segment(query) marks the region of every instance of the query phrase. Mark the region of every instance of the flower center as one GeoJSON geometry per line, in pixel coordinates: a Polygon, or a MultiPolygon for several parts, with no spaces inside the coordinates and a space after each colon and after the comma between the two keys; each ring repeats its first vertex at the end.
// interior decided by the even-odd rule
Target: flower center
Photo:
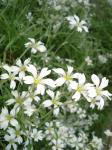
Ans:
{"type": "Polygon", "coordinates": [[[71,77],[70,75],[66,75],[65,74],[64,79],[68,81],[73,79],[71,77]]]}
{"type": "Polygon", "coordinates": [[[32,48],[33,48],[37,49],[39,45],[38,43],[34,43],[29,46],[32,48]]]}
{"type": "Polygon", "coordinates": [[[52,99],[52,101],[53,105],[57,105],[58,107],[58,101],[56,99],[52,99]]]}
{"type": "Polygon", "coordinates": [[[34,81],[34,82],[37,86],[40,82],[40,79],[36,78],[34,81]]]}
{"type": "Polygon", "coordinates": [[[84,89],[85,88],[81,85],[78,86],[76,91],[79,92],[83,91],[84,89]]]}
{"type": "Polygon", "coordinates": [[[101,95],[101,89],[97,87],[96,90],[97,97],[99,95],[101,95]]]}
{"type": "Polygon", "coordinates": [[[16,136],[20,136],[20,131],[18,130],[15,131],[16,136]]]}
{"type": "Polygon", "coordinates": [[[9,142],[11,144],[13,144],[14,142],[11,138],[9,142]]]}
{"type": "Polygon", "coordinates": [[[10,80],[14,80],[15,78],[16,77],[12,74],[10,74],[9,77],[10,80]]]}
{"type": "Polygon", "coordinates": [[[81,22],[77,22],[77,27],[82,28],[82,26],[81,22]]]}
{"type": "Polygon", "coordinates": [[[26,71],[26,67],[24,66],[23,66],[19,69],[22,71],[26,71]]]}
{"type": "Polygon", "coordinates": [[[16,100],[16,104],[17,103],[21,105],[23,101],[19,96],[16,100]]]}
{"type": "Polygon", "coordinates": [[[6,118],[9,122],[13,117],[12,115],[7,115],[6,118]]]}

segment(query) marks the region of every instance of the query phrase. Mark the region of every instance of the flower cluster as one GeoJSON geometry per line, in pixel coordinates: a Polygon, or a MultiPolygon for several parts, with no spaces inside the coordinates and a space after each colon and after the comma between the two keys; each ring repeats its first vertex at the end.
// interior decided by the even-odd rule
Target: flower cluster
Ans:
{"type": "Polygon", "coordinates": [[[24,62],[18,58],[15,65],[10,66],[7,64],[3,64],[2,68],[2,72],[0,76],[1,80],[5,82],[2,83],[7,86],[8,84],[10,87],[10,92],[6,100],[5,106],[2,109],[0,116],[0,128],[6,131],[4,138],[9,144],[6,147],[7,150],[11,149],[11,147],[16,150],[18,145],[25,145],[22,147],[26,148],[33,142],[41,142],[44,140],[48,142],[48,147],[54,150],[62,150],[68,147],[79,150],[85,147],[85,150],[87,150],[91,147],[97,148],[98,147],[102,148],[102,141],[95,136],[93,136],[93,139],[89,140],[88,136],[90,136],[86,133],[92,125],[94,120],[95,120],[99,117],[96,114],[88,116],[85,109],[81,108],[80,103],[85,104],[93,108],[98,107],[98,109],[103,109],[106,100],[111,98],[111,93],[105,89],[108,85],[108,81],[105,77],[100,80],[98,76],[94,74],[91,77],[92,83],[87,82],[84,73],[74,72],[74,68],[71,66],[67,66],[67,70],[60,68],[54,68],[50,70],[47,67],[41,68],[32,63],[31,59],[27,58],[24,62]],[[74,120],[74,115],[75,117],[76,120],[74,120]],[[66,118],[66,124],[65,120],[66,118]]]}
{"type": "Polygon", "coordinates": [[[112,95],[109,91],[109,80],[101,74],[96,75],[97,69],[90,75],[88,70],[95,67],[96,62],[99,62],[99,65],[106,64],[110,61],[112,57],[111,53],[106,54],[102,51],[101,46],[102,42],[95,42],[98,40],[93,35],[86,37],[87,33],[92,32],[94,32],[93,27],[90,27],[94,21],[90,22],[92,18],[95,18],[95,14],[93,10],[97,8],[95,3],[90,0],[37,0],[20,3],[22,7],[18,8],[23,10],[21,14],[15,11],[18,5],[19,1],[11,0],[1,0],[1,12],[5,12],[2,18],[3,26],[10,27],[6,24],[12,25],[12,21],[14,18],[14,25],[10,28],[5,28],[8,34],[1,39],[2,46],[1,47],[5,49],[3,53],[3,62],[5,63],[0,62],[0,92],[1,96],[0,107],[0,149],[13,150],[59,150],[105,150],[105,145],[107,146],[109,150],[112,150],[110,140],[112,137],[112,131],[108,129],[104,132],[109,140],[108,145],[106,145],[100,137],[97,137],[94,130],[95,124],[99,123],[100,116],[97,112],[102,111],[105,106],[109,104],[112,95]],[[13,53],[13,48],[19,50],[21,45],[21,38],[24,39],[27,37],[26,42],[24,45],[25,49],[21,55],[15,60],[19,53],[13,53]],[[73,50],[78,53],[70,58],[73,50]],[[20,45],[14,46],[14,44],[19,40],[20,45]],[[13,15],[7,13],[11,8],[13,15]],[[15,34],[9,34],[14,28],[15,34]],[[90,52],[91,49],[95,49],[95,51],[90,52]],[[86,67],[88,65],[88,69],[86,72],[86,67]],[[85,62],[80,65],[81,61],[85,62]],[[5,18],[9,18],[7,22],[5,18]],[[76,57],[80,55],[80,59],[76,57]],[[10,59],[13,58],[14,62],[10,59]],[[65,58],[66,55],[69,58],[65,58]],[[8,30],[12,28],[9,32],[8,30]],[[83,49],[86,51],[81,51],[83,49]],[[92,57],[98,55],[94,58],[92,57]]]}

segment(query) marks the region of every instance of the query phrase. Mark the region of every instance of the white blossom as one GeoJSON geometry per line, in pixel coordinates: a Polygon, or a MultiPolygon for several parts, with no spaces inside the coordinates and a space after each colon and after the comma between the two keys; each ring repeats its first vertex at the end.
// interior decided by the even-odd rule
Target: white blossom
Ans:
{"type": "Polygon", "coordinates": [[[103,146],[102,139],[95,136],[93,136],[93,138],[91,142],[92,147],[97,149],[98,150],[102,150],[103,148],[103,146]]]}
{"type": "Polygon", "coordinates": [[[15,107],[18,107],[19,105],[19,107],[23,105],[24,102],[27,97],[28,93],[27,95],[27,92],[23,91],[24,92],[20,93],[16,90],[17,91],[12,91],[11,93],[13,97],[14,98],[12,98],[8,100],[7,99],[7,103],[6,101],[7,105],[11,105],[15,103],[15,107]]]}
{"type": "Polygon", "coordinates": [[[101,81],[100,80],[98,76],[94,74],[91,76],[91,78],[95,86],[94,88],[90,88],[92,89],[88,92],[91,94],[89,94],[91,98],[88,98],[88,101],[91,102],[91,106],[93,109],[96,104],[98,107],[98,109],[102,109],[104,106],[105,99],[107,98],[111,100],[111,98],[112,94],[107,90],[104,90],[104,87],[105,89],[108,85],[109,80],[104,77],[103,77],[101,81]]]}
{"type": "Polygon", "coordinates": [[[36,110],[36,106],[34,104],[28,103],[24,103],[24,112],[28,117],[29,115],[29,117],[33,115],[33,114],[36,110]]]}
{"type": "Polygon", "coordinates": [[[39,51],[40,52],[44,52],[48,49],[43,45],[45,44],[40,41],[36,42],[34,38],[28,38],[29,40],[29,42],[25,44],[26,49],[27,48],[31,48],[31,53],[35,54],[39,51]]]}
{"type": "Polygon", "coordinates": [[[75,15],[73,16],[69,16],[65,18],[68,20],[70,29],[72,29],[76,27],[78,32],[82,32],[83,31],[88,32],[88,27],[85,25],[87,25],[86,21],[82,20],[80,21],[79,17],[75,15]]]}
{"type": "Polygon", "coordinates": [[[3,110],[2,111],[0,115],[0,128],[2,129],[6,129],[8,127],[9,123],[13,126],[17,127],[16,126],[18,125],[18,121],[15,119],[16,111],[17,110],[13,109],[9,112],[11,113],[9,113],[7,108],[5,107],[1,109],[3,110]]]}
{"type": "Polygon", "coordinates": [[[65,146],[63,142],[63,140],[62,142],[59,138],[58,140],[53,139],[52,142],[54,145],[52,146],[52,150],[63,150],[65,146]]]}
{"type": "Polygon", "coordinates": [[[73,67],[69,66],[67,66],[68,71],[66,72],[61,68],[53,69],[53,71],[57,73],[60,77],[54,82],[56,82],[56,86],[61,86],[65,83],[67,83],[67,84],[71,82],[73,79],[74,78],[77,76],[73,73],[73,67]]]}
{"type": "Polygon", "coordinates": [[[1,74],[0,78],[3,80],[9,80],[10,82],[10,87],[11,89],[15,89],[16,85],[16,80],[18,80],[18,76],[17,78],[16,76],[18,72],[17,73],[17,69],[16,66],[14,71],[11,66],[5,65],[2,67],[8,72],[6,73],[1,74]]]}
{"type": "Polygon", "coordinates": [[[112,132],[108,129],[104,132],[106,136],[111,137],[112,137],[112,132]]]}
{"type": "Polygon", "coordinates": [[[34,84],[36,87],[37,94],[41,94],[42,96],[45,92],[45,90],[46,86],[44,85],[47,85],[53,88],[55,87],[55,84],[53,80],[49,78],[45,79],[43,78],[47,76],[51,73],[51,70],[48,70],[48,68],[43,68],[40,73],[38,73],[36,67],[32,65],[29,65],[28,70],[32,75],[31,77],[31,75],[27,76],[26,75],[23,79],[25,84],[34,84]]]}
{"type": "Polygon", "coordinates": [[[37,91],[34,90],[33,92],[32,88],[29,88],[29,90],[27,94],[27,98],[24,103],[24,104],[27,103],[26,106],[29,102],[30,104],[34,101],[38,103],[40,101],[40,97],[38,95],[37,91]]]}
{"type": "Polygon", "coordinates": [[[81,94],[82,95],[86,98],[88,94],[88,90],[91,89],[91,88],[93,85],[89,83],[86,83],[86,78],[84,74],[78,73],[76,78],[78,79],[78,82],[75,81],[71,82],[70,86],[69,87],[70,90],[74,90],[75,93],[72,97],[73,100],[74,98],[76,102],[77,101],[81,98],[81,94]]]}
{"type": "Polygon", "coordinates": [[[27,70],[27,68],[30,63],[31,59],[30,58],[26,59],[22,64],[22,62],[19,58],[16,62],[16,64],[18,67],[19,78],[22,79],[24,78],[22,77],[24,77],[27,70]]]}
{"type": "Polygon", "coordinates": [[[17,146],[15,142],[17,142],[15,140],[15,136],[13,135],[8,135],[8,134],[4,136],[4,139],[8,142],[10,143],[6,146],[7,147],[4,149],[8,150],[12,150],[11,149],[12,146],[14,150],[17,150],[17,146]]]}
{"type": "Polygon", "coordinates": [[[29,22],[32,22],[33,19],[32,12],[28,12],[28,14],[26,14],[26,17],[29,22]]]}
{"type": "Polygon", "coordinates": [[[45,125],[45,130],[46,128],[45,133],[48,137],[46,138],[51,139],[50,134],[54,134],[55,132],[53,126],[53,122],[52,121],[50,122],[46,122],[45,125]]]}
{"type": "Polygon", "coordinates": [[[34,140],[34,141],[38,142],[39,140],[42,141],[44,137],[43,132],[42,134],[42,130],[37,131],[39,130],[35,129],[33,129],[32,134],[31,132],[31,136],[34,140]]]}
{"type": "Polygon", "coordinates": [[[92,60],[88,55],[85,59],[85,63],[86,62],[88,66],[92,66],[93,64],[92,60]]]}
{"type": "Polygon", "coordinates": [[[104,55],[98,55],[99,62],[102,64],[108,63],[107,62],[108,60],[106,56],[104,55]]]}
{"type": "Polygon", "coordinates": [[[59,108],[62,104],[59,100],[60,96],[60,92],[58,91],[57,91],[56,95],[53,91],[49,90],[48,89],[47,94],[51,97],[51,101],[50,99],[44,101],[43,103],[44,107],[49,107],[53,106],[54,107],[53,109],[53,113],[56,117],[59,113],[59,108]]]}
{"type": "Polygon", "coordinates": [[[19,125],[18,123],[18,127],[17,125],[15,129],[11,127],[9,127],[7,131],[11,136],[15,137],[15,141],[20,144],[23,142],[23,139],[21,135],[22,135],[22,132],[19,125]]]}

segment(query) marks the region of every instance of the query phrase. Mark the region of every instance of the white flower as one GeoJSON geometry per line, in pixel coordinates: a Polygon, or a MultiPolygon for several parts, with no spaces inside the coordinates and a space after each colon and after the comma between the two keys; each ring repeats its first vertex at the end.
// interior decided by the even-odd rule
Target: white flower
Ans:
{"type": "Polygon", "coordinates": [[[32,73],[33,76],[27,76],[23,78],[25,84],[34,84],[36,87],[37,94],[39,94],[43,95],[45,92],[45,90],[46,86],[44,85],[47,85],[53,88],[55,87],[55,84],[53,80],[49,78],[45,79],[43,78],[47,76],[51,73],[51,70],[48,70],[48,68],[43,68],[40,73],[38,73],[36,67],[32,65],[29,65],[28,70],[28,71],[32,73]]]}
{"type": "Polygon", "coordinates": [[[67,66],[68,71],[66,72],[61,68],[53,69],[53,71],[57,73],[60,77],[54,82],[56,82],[56,86],[62,86],[64,83],[68,83],[66,84],[70,83],[73,79],[74,78],[76,77],[76,74],[71,73],[73,72],[73,67],[69,66],[67,66]]]}
{"type": "Polygon", "coordinates": [[[80,73],[77,73],[77,77],[76,77],[78,80],[78,82],[75,81],[71,82],[70,86],[69,87],[70,90],[74,90],[75,92],[75,93],[72,97],[72,99],[75,99],[75,101],[78,101],[81,97],[82,94],[86,99],[87,94],[88,96],[88,91],[92,86],[93,85],[89,83],[85,83],[86,81],[85,75],[80,73]]]}
{"type": "Polygon", "coordinates": [[[39,130],[36,129],[32,129],[34,130],[32,131],[31,136],[34,140],[34,141],[38,142],[40,140],[41,142],[44,137],[43,132],[42,134],[42,130],[37,131],[39,130]]]}
{"type": "Polygon", "coordinates": [[[11,150],[12,148],[10,147],[13,147],[14,150],[17,150],[17,145],[15,144],[16,140],[15,142],[15,136],[13,135],[5,135],[4,137],[5,141],[9,142],[9,143],[6,147],[5,149],[7,150],[11,150]]]}
{"type": "Polygon", "coordinates": [[[112,133],[109,129],[104,132],[105,134],[105,135],[109,137],[109,136],[112,137],[112,133]]]}
{"type": "Polygon", "coordinates": [[[18,127],[17,125],[15,129],[10,127],[9,127],[7,131],[11,136],[15,137],[15,141],[20,144],[24,141],[23,140],[21,136],[22,135],[22,131],[20,130],[20,126],[18,124],[18,127]]]}
{"type": "Polygon", "coordinates": [[[93,102],[97,104],[99,109],[102,109],[104,105],[104,98],[107,98],[111,100],[111,98],[110,98],[112,95],[108,90],[102,90],[108,86],[108,84],[109,80],[104,77],[105,78],[102,78],[101,82],[99,78],[97,75],[93,74],[91,77],[92,80],[95,86],[94,88],[91,88],[89,92],[91,94],[89,94],[92,99],[91,99],[87,101],[93,102]]]}
{"type": "Polygon", "coordinates": [[[41,100],[40,99],[38,95],[37,91],[33,91],[32,88],[29,88],[28,95],[27,93],[27,98],[24,103],[25,104],[26,103],[30,103],[30,104],[34,101],[38,102],[37,103],[41,100]]]}
{"type": "Polygon", "coordinates": [[[84,30],[86,32],[88,32],[88,27],[85,25],[87,24],[84,20],[80,21],[79,17],[75,15],[73,16],[69,16],[65,18],[69,21],[70,29],[74,29],[72,28],[76,27],[78,32],[82,32],[84,30]]]}
{"type": "Polygon", "coordinates": [[[90,66],[94,64],[93,63],[89,56],[88,55],[85,59],[85,61],[89,67],[90,66]]]}
{"type": "Polygon", "coordinates": [[[32,22],[33,19],[32,12],[28,12],[28,15],[27,13],[26,17],[29,22],[32,22]]]}
{"type": "Polygon", "coordinates": [[[104,55],[99,55],[98,58],[100,63],[103,64],[107,63],[108,60],[106,56],[104,55]]]}
{"type": "Polygon", "coordinates": [[[52,142],[53,143],[52,150],[63,150],[65,146],[64,142],[61,140],[59,139],[55,140],[57,139],[53,139],[52,142]]]}
{"type": "Polygon", "coordinates": [[[54,106],[53,114],[56,116],[59,114],[59,108],[62,104],[60,101],[59,103],[60,93],[58,90],[55,96],[55,93],[53,91],[49,90],[48,89],[47,94],[51,97],[51,101],[50,99],[44,101],[43,103],[44,107],[47,107],[54,106]]]}
{"type": "Polygon", "coordinates": [[[27,48],[31,48],[31,53],[35,54],[36,53],[39,51],[40,52],[44,52],[48,49],[43,45],[45,44],[40,41],[36,42],[35,39],[31,38],[27,38],[31,41],[25,44],[26,49],[27,48]]]}
{"type": "Polygon", "coordinates": [[[102,139],[95,136],[93,136],[93,138],[90,144],[92,145],[92,147],[98,150],[102,150],[103,148],[103,146],[102,139]]]}
{"type": "Polygon", "coordinates": [[[28,117],[29,115],[29,117],[33,115],[33,114],[36,110],[36,106],[31,104],[29,101],[26,101],[24,104],[24,112],[28,117]]]}
{"type": "MultiPolygon", "coordinates": [[[[46,127],[45,130],[46,128],[45,133],[46,135],[50,135],[55,133],[53,126],[53,122],[51,121],[50,123],[46,122],[45,125],[46,127]]],[[[50,136],[47,138],[50,139],[52,137],[50,136]]]]}
{"type": "Polygon", "coordinates": [[[91,109],[95,108],[96,104],[98,107],[98,109],[102,109],[104,105],[104,100],[102,99],[98,100],[100,99],[98,97],[90,98],[92,97],[87,97],[87,101],[90,102],[90,108],[93,108],[91,109]]]}
{"type": "Polygon", "coordinates": [[[9,113],[7,108],[5,107],[1,109],[3,110],[2,111],[0,115],[0,128],[2,129],[6,129],[8,127],[9,123],[13,126],[15,126],[15,128],[18,124],[18,122],[15,118],[16,112],[15,111],[17,110],[13,109],[9,112],[11,113],[9,113]]]}
{"type": "Polygon", "coordinates": [[[19,78],[22,80],[25,75],[25,73],[27,70],[27,68],[30,63],[31,59],[29,58],[27,59],[22,63],[22,62],[19,58],[16,62],[16,64],[18,67],[19,78]]]}
{"type": "Polygon", "coordinates": [[[7,105],[10,105],[15,103],[15,105],[16,109],[19,105],[19,107],[22,106],[22,105],[27,97],[28,93],[27,95],[27,92],[23,91],[24,92],[20,93],[16,90],[17,91],[12,91],[11,94],[12,94],[14,98],[12,98],[8,100],[7,99],[7,103],[6,101],[7,105]]]}
{"type": "Polygon", "coordinates": [[[10,82],[10,87],[11,89],[15,89],[16,85],[16,81],[14,80],[18,80],[18,76],[17,78],[16,76],[18,72],[16,71],[18,70],[12,71],[13,70],[11,66],[5,65],[2,67],[9,73],[3,73],[0,77],[3,81],[4,80],[8,79],[10,82]]]}
{"type": "Polygon", "coordinates": [[[89,6],[90,2],[89,1],[91,0],[78,0],[79,3],[84,3],[85,6],[89,6]]]}

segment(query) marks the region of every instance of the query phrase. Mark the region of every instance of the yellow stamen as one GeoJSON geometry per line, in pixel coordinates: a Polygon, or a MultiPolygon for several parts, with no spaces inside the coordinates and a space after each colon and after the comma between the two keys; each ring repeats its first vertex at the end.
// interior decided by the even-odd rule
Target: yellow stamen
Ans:
{"type": "Polygon", "coordinates": [[[101,89],[97,87],[96,90],[97,95],[101,95],[101,89]]]}
{"type": "Polygon", "coordinates": [[[20,131],[18,130],[15,131],[16,136],[20,136],[20,131]]]}
{"type": "Polygon", "coordinates": [[[80,85],[78,86],[76,91],[79,92],[83,91],[84,89],[85,88],[81,85],[80,87],[80,85]]]}
{"type": "Polygon", "coordinates": [[[58,101],[56,99],[52,99],[52,101],[53,105],[57,105],[58,107],[58,101]]]}
{"type": "Polygon", "coordinates": [[[70,75],[66,75],[65,74],[64,79],[68,81],[73,79],[71,77],[70,75]]]}
{"type": "Polygon", "coordinates": [[[22,71],[26,71],[26,67],[24,66],[23,66],[19,69],[22,71]]]}
{"type": "Polygon", "coordinates": [[[36,78],[34,81],[34,82],[36,85],[40,83],[40,79],[36,78]]]}
{"type": "Polygon", "coordinates": [[[12,115],[7,115],[6,118],[9,122],[13,117],[12,115]]]}
{"type": "Polygon", "coordinates": [[[17,103],[21,105],[23,101],[19,96],[16,100],[16,104],[17,103]]]}

